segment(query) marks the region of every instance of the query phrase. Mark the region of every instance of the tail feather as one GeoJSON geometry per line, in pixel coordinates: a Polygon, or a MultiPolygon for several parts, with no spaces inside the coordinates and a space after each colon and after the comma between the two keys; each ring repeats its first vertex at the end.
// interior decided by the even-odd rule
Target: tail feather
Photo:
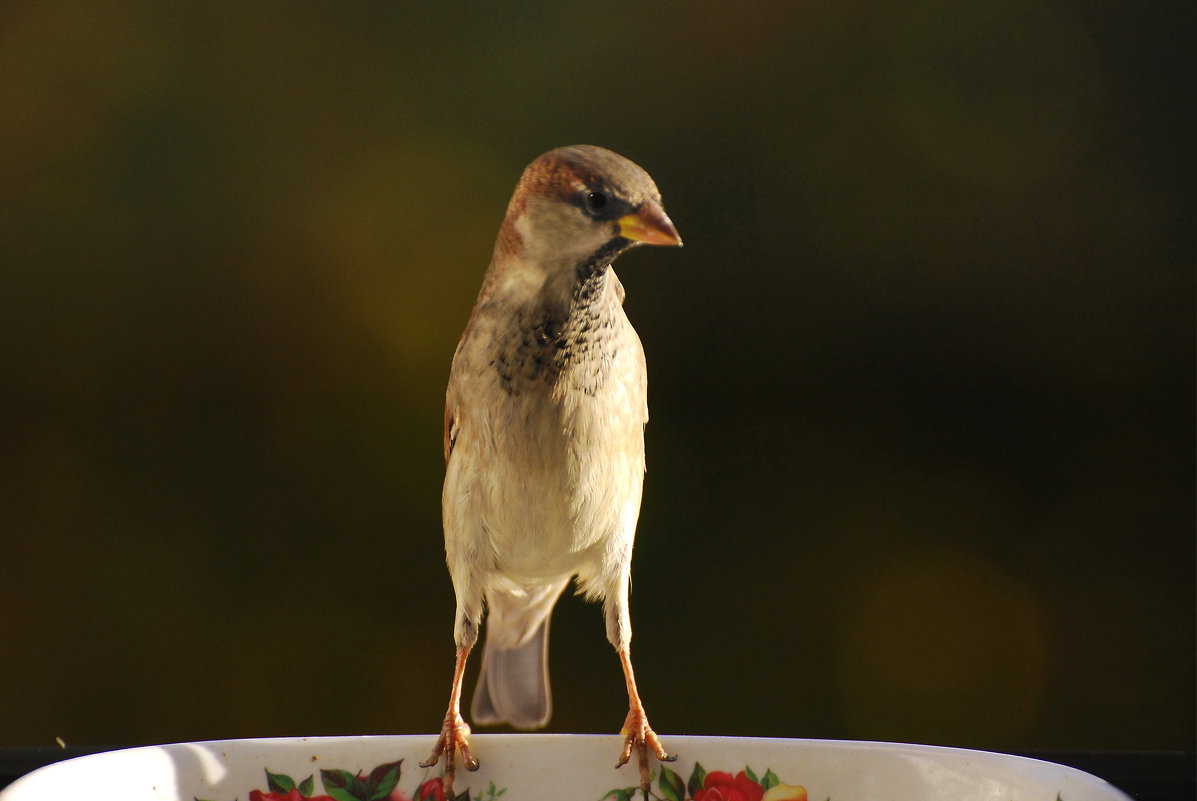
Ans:
{"type": "Polygon", "coordinates": [[[480,675],[471,706],[471,717],[477,725],[495,725],[505,723],[520,729],[537,729],[546,725],[551,715],[551,698],[547,660],[550,616],[556,601],[568,582],[567,579],[527,590],[489,592],[487,597],[488,615],[480,675]]]}
{"type": "Polygon", "coordinates": [[[516,728],[527,730],[543,728],[551,717],[551,703],[547,659],[547,645],[550,618],[546,617],[534,635],[524,645],[508,649],[495,645],[489,637],[483,652],[481,671],[471,706],[472,720],[479,725],[495,725],[507,723],[516,728]]]}

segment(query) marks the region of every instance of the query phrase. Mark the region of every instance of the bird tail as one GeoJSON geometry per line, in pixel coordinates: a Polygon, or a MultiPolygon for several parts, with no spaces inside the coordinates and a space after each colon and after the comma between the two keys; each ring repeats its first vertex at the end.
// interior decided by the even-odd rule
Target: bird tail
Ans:
{"type": "Polygon", "coordinates": [[[489,593],[485,643],[480,674],[471,705],[471,716],[476,725],[495,725],[507,723],[515,728],[528,730],[541,728],[547,724],[551,715],[551,697],[547,662],[549,625],[553,607],[567,581],[524,592],[496,591],[489,593]]]}

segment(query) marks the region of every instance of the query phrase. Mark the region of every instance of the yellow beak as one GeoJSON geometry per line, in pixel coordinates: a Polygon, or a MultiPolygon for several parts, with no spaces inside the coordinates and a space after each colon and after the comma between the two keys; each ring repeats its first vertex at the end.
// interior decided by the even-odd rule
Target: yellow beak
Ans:
{"type": "Polygon", "coordinates": [[[634,242],[657,245],[682,246],[682,241],[676,229],[660,205],[652,200],[647,200],[637,210],[618,219],[617,223],[619,235],[634,242]]]}

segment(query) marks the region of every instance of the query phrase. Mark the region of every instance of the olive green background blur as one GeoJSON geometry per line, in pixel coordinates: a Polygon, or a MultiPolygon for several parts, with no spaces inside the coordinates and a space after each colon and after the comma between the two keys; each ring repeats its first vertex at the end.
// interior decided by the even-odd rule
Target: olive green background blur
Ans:
{"type": "MultiPolygon", "coordinates": [[[[525,163],[554,146],[586,142],[616,149],[651,172],[687,245],[681,250],[640,248],[617,262],[650,368],[649,469],[633,574],[634,657],[650,717],[661,733],[888,739],[990,748],[1194,748],[1194,255],[1189,22],[1162,5],[1051,0],[750,3],[179,3],[9,2],[0,13],[0,410],[0,744],[119,744],[250,736],[434,732],[443,714],[451,671],[453,594],[444,566],[439,517],[444,381],[512,189],[525,163]]],[[[616,732],[626,712],[624,685],[597,608],[567,597],[553,622],[554,731],[616,732]]]]}

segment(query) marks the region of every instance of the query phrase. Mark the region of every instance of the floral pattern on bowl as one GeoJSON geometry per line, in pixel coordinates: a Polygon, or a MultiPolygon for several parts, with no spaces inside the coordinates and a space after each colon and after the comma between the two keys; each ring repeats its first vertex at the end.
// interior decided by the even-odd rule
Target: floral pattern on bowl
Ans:
{"type": "MultiPolygon", "coordinates": [[[[659,794],[650,797],[662,801],[808,801],[808,794],[803,786],[783,783],[770,768],[760,777],[748,766],[735,774],[723,771],[708,771],[697,761],[687,781],[683,781],[680,775],[666,766],[662,766],[658,782],[659,794]]],[[[600,801],[633,801],[640,787],[627,787],[610,790],[600,801]]]]}
{"type": "MultiPolygon", "coordinates": [[[[55,763],[27,775],[0,793],[0,801],[112,801],[637,801],[640,797],[635,771],[611,769],[623,739],[617,735],[474,734],[474,753],[482,764],[477,772],[458,772],[455,798],[448,798],[439,770],[419,768],[435,737],[429,736],[322,737],[209,741],[125,749],[55,763]]],[[[1102,780],[1066,766],[1003,754],[963,749],[890,743],[725,737],[662,736],[679,762],[653,765],[649,801],[1017,801],[1129,801],[1129,797],[1102,780]]]]}
{"type": "MultiPolygon", "coordinates": [[[[506,793],[506,788],[497,787],[492,779],[485,791],[472,794],[469,788],[448,798],[441,775],[423,779],[408,795],[400,786],[404,759],[379,764],[368,772],[339,769],[321,769],[318,776],[325,792],[316,794],[316,773],[298,782],[289,775],[265,770],[267,790],[253,789],[249,791],[249,801],[496,801],[506,793]]],[[[809,801],[803,786],[783,783],[770,768],[760,777],[748,766],[734,774],[724,771],[708,771],[696,761],[687,781],[667,766],[662,766],[657,781],[659,793],[652,793],[652,801],[809,801]]],[[[639,786],[611,789],[600,801],[632,801],[640,791],[639,786]]],[[[216,801],[196,798],[195,801],[216,801]]]]}
{"type": "MultiPolygon", "coordinates": [[[[498,788],[492,780],[485,791],[472,795],[469,789],[454,794],[450,800],[445,792],[443,774],[422,780],[409,795],[400,788],[403,759],[377,765],[368,774],[362,770],[356,773],[342,769],[321,769],[319,773],[325,794],[315,795],[315,773],[297,783],[290,775],[266,771],[267,790],[254,789],[249,792],[249,801],[496,801],[506,793],[506,788],[498,788]]],[[[212,801],[197,798],[194,801],[212,801]]]]}

